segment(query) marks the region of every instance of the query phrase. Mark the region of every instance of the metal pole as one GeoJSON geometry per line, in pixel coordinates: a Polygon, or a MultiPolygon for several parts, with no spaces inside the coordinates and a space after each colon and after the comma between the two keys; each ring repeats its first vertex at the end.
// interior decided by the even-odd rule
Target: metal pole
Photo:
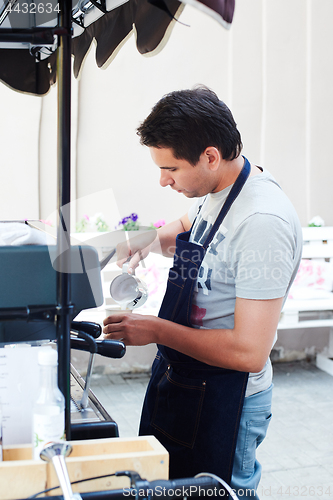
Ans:
{"type": "Polygon", "coordinates": [[[71,184],[70,167],[71,115],[71,8],[72,2],[68,0],[59,0],[59,27],[64,29],[66,34],[58,37],[57,76],[58,106],[58,166],[57,170],[58,196],[57,203],[58,207],[57,240],[58,269],[57,276],[57,301],[58,305],[57,328],[58,352],[58,384],[65,398],[65,421],[66,439],[71,440],[70,431],[70,319],[71,294],[70,263],[70,189],[71,184]]]}

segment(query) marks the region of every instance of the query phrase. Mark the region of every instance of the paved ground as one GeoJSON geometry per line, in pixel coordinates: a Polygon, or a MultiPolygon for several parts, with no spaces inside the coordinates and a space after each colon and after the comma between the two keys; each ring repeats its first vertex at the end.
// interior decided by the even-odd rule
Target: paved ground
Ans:
{"type": "MultiPolygon", "coordinates": [[[[273,418],[265,441],[258,450],[258,456],[263,466],[262,480],[258,490],[261,500],[282,500],[294,498],[317,500],[333,498],[333,377],[317,369],[313,364],[304,361],[291,363],[274,364],[274,381],[273,418]]],[[[137,435],[141,407],[148,379],[148,374],[124,374],[120,375],[94,375],[92,389],[106,409],[118,424],[120,435],[125,438],[137,435]]]]}

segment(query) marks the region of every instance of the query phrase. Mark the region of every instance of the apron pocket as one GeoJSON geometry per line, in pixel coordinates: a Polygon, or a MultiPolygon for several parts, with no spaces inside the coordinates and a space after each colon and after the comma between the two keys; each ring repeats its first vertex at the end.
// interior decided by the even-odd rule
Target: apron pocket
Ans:
{"type": "Polygon", "coordinates": [[[190,448],[194,445],[197,433],[205,391],[206,384],[205,380],[193,379],[186,378],[177,374],[171,367],[164,374],[157,387],[157,395],[151,425],[166,436],[173,441],[190,448]]]}

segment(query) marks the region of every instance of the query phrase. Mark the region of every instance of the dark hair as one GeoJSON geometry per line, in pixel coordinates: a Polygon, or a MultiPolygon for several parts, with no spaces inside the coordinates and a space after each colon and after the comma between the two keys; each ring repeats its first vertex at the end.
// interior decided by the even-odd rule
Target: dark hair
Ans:
{"type": "Polygon", "coordinates": [[[221,101],[213,91],[202,85],[193,89],[174,91],[164,96],[153,108],[150,114],[137,129],[141,144],[151,147],[160,148],[171,148],[176,158],[185,160],[194,165],[199,161],[200,156],[208,146],[213,146],[218,149],[225,160],[232,160],[238,157],[242,148],[241,137],[231,112],[225,103],[221,101]]]}

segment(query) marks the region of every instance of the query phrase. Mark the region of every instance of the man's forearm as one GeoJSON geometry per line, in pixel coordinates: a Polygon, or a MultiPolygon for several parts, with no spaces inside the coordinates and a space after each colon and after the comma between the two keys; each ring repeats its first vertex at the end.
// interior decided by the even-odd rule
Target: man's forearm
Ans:
{"type": "Polygon", "coordinates": [[[153,343],[162,344],[210,365],[242,371],[252,371],[258,366],[254,364],[253,345],[249,346],[249,353],[233,330],[207,330],[188,327],[156,317],[132,313],[115,313],[105,319],[103,332],[108,339],[122,339],[126,345],[141,346],[153,343]]]}
{"type": "Polygon", "coordinates": [[[162,227],[157,230],[157,236],[151,247],[151,252],[162,254],[167,257],[173,257],[175,251],[176,239],[176,235],[186,230],[185,229],[182,223],[181,218],[168,224],[162,227]]]}
{"type": "Polygon", "coordinates": [[[158,344],[161,344],[181,352],[209,365],[241,371],[245,371],[256,372],[261,370],[264,364],[256,353],[253,352],[253,345],[245,343],[235,331],[230,329],[198,329],[187,327],[164,320],[159,320],[156,335],[158,344]]]}
{"type": "Polygon", "coordinates": [[[258,372],[263,368],[267,360],[273,344],[284,298],[279,298],[267,300],[256,300],[236,298],[234,325],[234,329],[201,329],[185,327],[168,321],[160,320],[160,324],[156,330],[157,342],[172,348],[208,364],[241,371],[258,372]]]}
{"type": "Polygon", "coordinates": [[[116,339],[122,338],[127,345],[146,345],[152,343],[162,344],[210,365],[242,371],[255,373],[261,371],[266,362],[273,344],[282,305],[283,299],[259,300],[244,299],[236,298],[234,329],[201,329],[188,327],[155,317],[136,314],[114,314],[105,319],[103,331],[107,338],[116,339]]]}

